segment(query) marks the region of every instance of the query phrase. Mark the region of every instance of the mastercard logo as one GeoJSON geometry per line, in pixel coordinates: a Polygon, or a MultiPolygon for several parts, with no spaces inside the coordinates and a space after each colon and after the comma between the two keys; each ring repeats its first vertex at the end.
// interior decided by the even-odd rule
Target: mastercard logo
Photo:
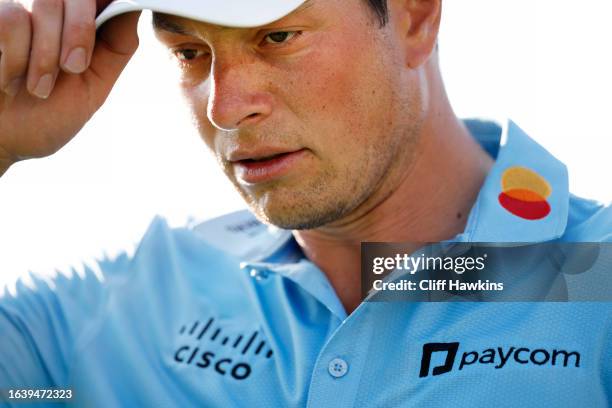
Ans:
{"type": "Polygon", "coordinates": [[[511,213],[519,217],[529,220],[538,220],[547,216],[550,212],[551,208],[547,200],[552,191],[550,184],[541,176],[535,172],[525,167],[516,166],[509,168],[503,173],[501,181],[502,187],[502,192],[498,198],[501,205],[511,213]]]}

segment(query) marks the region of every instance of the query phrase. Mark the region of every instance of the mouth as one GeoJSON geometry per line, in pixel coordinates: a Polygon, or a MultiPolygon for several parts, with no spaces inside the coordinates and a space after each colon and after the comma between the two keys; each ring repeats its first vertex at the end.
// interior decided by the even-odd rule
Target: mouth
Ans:
{"type": "Polygon", "coordinates": [[[236,155],[229,160],[232,163],[236,177],[245,184],[256,184],[280,178],[290,172],[306,154],[306,149],[291,151],[236,155]]]}
{"type": "Polygon", "coordinates": [[[236,162],[243,163],[247,163],[245,164],[264,162],[270,160],[272,160],[292,153],[294,152],[287,152],[285,153],[279,153],[261,157],[254,158],[250,158],[239,160],[236,162]]]}

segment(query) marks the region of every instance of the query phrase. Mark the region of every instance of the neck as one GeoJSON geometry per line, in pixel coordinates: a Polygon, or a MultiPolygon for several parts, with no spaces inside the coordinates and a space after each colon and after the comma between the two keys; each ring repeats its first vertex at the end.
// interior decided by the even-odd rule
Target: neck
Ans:
{"type": "Polygon", "coordinates": [[[417,149],[418,153],[409,167],[401,170],[398,179],[393,188],[381,189],[345,218],[317,229],[294,231],[294,236],[308,258],[318,266],[327,276],[348,313],[352,312],[361,302],[360,273],[360,243],[366,241],[391,242],[413,242],[415,251],[420,246],[416,243],[434,242],[450,239],[464,231],[468,215],[493,161],[480,147],[460,120],[454,114],[441,86],[430,91],[442,93],[437,97],[442,103],[425,117],[417,149]]]}

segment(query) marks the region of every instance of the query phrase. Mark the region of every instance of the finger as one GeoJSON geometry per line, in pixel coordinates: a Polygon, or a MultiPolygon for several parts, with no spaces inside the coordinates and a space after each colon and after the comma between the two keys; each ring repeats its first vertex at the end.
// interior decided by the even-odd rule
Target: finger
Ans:
{"type": "Polygon", "coordinates": [[[94,0],[64,0],[64,15],[62,39],[62,47],[60,60],[62,68],[68,72],[78,74],[86,70],[89,64],[95,41],[95,24],[96,4],[94,0]]]}
{"type": "Polygon", "coordinates": [[[13,97],[19,90],[24,80],[27,69],[30,49],[31,33],[30,13],[20,4],[11,2],[1,4],[0,11],[0,89],[13,97]]]}
{"type": "Polygon", "coordinates": [[[99,42],[103,42],[106,48],[110,51],[116,54],[131,55],[136,51],[138,44],[137,24],[141,11],[122,14],[113,18],[107,22],[99,29],[98,36],[99,42]]]}
{"type": "MultiPolygon", "coordinates": [[[[98,97],[105,98],[120,74],[136,50],[138,46],[137,24],[140,13],[139,11],[120,15],[112,19],[103,25],[98,31],[98,36],[92,57],[90,67],[91,71],[102,86],[98,88],[99,92],[98,97]]],[[[101,99],[97,103],[102,103],[101,99]]]]}
{"type": "Polygon", "coordinates": [[[28,69],[27,88],[34,95],[44,99],[48,97],[52,90],[58,71],[58,67],[60,51],[63,16],[63,4],[62,0],[34,0],[32,7],[32,48],[30,54],[30,60],[28,69]]]}

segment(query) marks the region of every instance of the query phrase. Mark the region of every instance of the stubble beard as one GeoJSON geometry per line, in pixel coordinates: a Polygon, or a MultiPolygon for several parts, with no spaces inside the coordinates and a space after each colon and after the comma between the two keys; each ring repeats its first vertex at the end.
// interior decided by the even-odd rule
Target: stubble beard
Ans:
{"type": "Polygon", "coordinates": [[[338,195],[334,196],[333,192],[329,191],[329,180],[339,177],[334,172],[325,172],[304,186],[290,186],[277,184],[268,186],[266,191],[256,198],[232,179],[234,186],[260,221],[287,230],[304,230],[316,228],[341,218],[351,211],[356,205],[344,197],[338,195]]]}
{"type": "Polygon", "coordinates": [[[267,191],[256,198],[244,189],[237,181],[232,179],[233,184],[258,219],[265,223],[287,230],[309,230],[325,226],[339,221],[362,208],[365,213],[369,207],[375,206],[377,201],[384,200],[391,192],[386,182],[395,170],[395,166],[398,162],[398,155],[406,154],[406,147],[410,150],[415,145],[421,125],[416,123],[408,129],[403,129],[404,135],[390,139],[395,143],[381,143],[369,151],[362,160],[362,165],[357,168],[345,168],[340,171],[324,171],[304,186],[271,185],[267,191]],[[405,147],[401,148],[402,143],[405,147]],[[365,180],[364,175],[368,176],[365,180]]]}

